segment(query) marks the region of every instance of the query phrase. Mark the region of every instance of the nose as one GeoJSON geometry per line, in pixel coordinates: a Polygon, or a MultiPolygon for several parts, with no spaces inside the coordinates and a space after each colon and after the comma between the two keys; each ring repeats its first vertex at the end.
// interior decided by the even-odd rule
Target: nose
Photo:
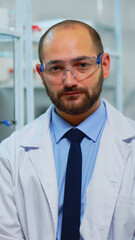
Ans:
{"type": "Polygon", "coordinates": [[[74,73],[71,68],[65,68],[65,71],[63,75],[64,86],[70,87],[75,86],[78,84],[78,83],[76,79],[76,75],[74,73]]]}

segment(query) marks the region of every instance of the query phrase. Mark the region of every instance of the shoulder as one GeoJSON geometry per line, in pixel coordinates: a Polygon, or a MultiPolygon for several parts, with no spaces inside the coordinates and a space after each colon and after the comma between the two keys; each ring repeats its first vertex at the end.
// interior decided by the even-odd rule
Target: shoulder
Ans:
{"type": "Polygon", "coordinates": [[[4,154],[6,151],[10,153],[11,152],[15,149],[22,145],[27,146],[36,146],[36,145],[41,143],[46,136],[46,132],[49,130],[49,126],[51,114],[51,111],[52,107],[50,107],[46,112],[36,119],[31,122],[20,129],[12,133],[11,136],[10,136],[1,142],[0,146],[0,150],[1,154],[4,150],[4,154]]]}
{"type": "Polygon", "coordinates": [[[132,127],[135,129],[135,121],[127,117],[126,118],[128,122],[131,126],[132,127]]]}
{"type": "Polygon", "coordinates": [[[130,119],[125,116],[110,104],[105,100],[103,98],[103,101],[106,107],[107,117],[107,122],[106,124],[112,132],[112,134],[113,134],[122,140],[134,137],[135,135],[135,121],[130,119]]]}

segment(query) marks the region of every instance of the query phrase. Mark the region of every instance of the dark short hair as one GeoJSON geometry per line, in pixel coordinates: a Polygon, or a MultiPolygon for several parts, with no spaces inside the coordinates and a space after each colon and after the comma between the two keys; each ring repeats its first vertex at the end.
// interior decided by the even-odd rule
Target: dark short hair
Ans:
{"type": "Polygon", "coordinates": [[[102,53],[104,51],[103,48],[102,42],[100,36],[96,30],[87,24],[83,22],[76,20],[67,20],[60,22],[50,27],[41,37],[39,43],[38,49],[39,59],[42,64],[43,54],[42,50],[43,48],[43,44],[46,37],[51,30],[56,28],[58,27],[59,29],[66,28],[73,28],[78,25],[80,25],[86,28],[88,31],[91,37],[98,54],[102,53]]]}

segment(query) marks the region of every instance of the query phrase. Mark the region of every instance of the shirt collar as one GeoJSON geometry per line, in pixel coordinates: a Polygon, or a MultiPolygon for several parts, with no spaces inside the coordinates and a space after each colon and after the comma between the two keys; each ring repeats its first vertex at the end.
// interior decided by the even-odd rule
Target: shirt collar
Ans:
{"type": "MultiPolygon", "coordinates": [[[[76,127],[80,130],[85,133],[86,136],[96,142],[98,136],[106,119],[106,108],[101,98],[100,105],[97,110],[80,124],[76,127]]],[[[55,107],[52,108],[52,113],[51,122],[54,135],[57,144],[59,141],[67,131],[71,129],[73,126],[71,125],[58,115],[55,110],[55,107]]]]}

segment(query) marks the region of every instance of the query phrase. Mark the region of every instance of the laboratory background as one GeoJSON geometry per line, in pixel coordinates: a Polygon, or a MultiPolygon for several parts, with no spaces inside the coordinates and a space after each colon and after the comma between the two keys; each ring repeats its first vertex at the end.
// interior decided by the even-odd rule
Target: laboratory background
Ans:
{"type": "Polygon", "coordinates": [[[104,80],[102,96],[128,117],[135,120],[135,0],[76,0],[59,0],[55,1],[37,0],[0,0],[0,141],[9,136],[15,130],[17,130],[43,113],[50,106],[51,102],[47,95],[35,68],[35,64],[39,62],[38,57],[38,42],[41,36],[49,27],[58,22],[67,19],[75,19],[84,21],[96,29],[101,36],[105,51],[109,53],[111,57],[111,66],[109,78],[104,80]]]}

